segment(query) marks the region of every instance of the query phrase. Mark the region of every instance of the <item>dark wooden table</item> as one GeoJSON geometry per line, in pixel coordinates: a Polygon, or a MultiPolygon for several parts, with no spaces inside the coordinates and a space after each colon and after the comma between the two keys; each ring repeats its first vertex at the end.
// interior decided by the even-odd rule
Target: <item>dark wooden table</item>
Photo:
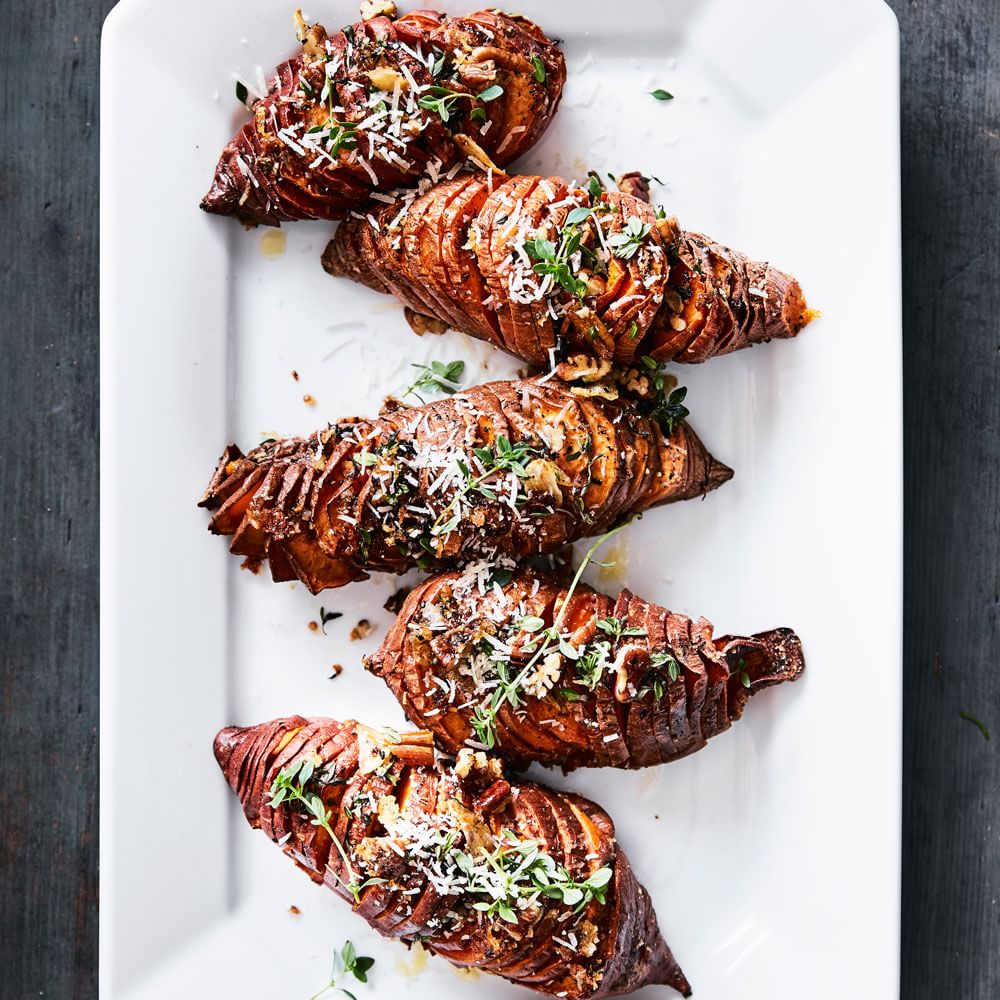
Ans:
{"type": "MultiPolygon", "coordinates": [[[[5,1000],[92,998],[97,994],[98,498],[98,83],[100,27],[110,0],[25,4],[4,0],[5,29],[0,35],[4,138],[0,174],[3,359],[0,363],[0,423],[5,429],[0,475],[0,993],[5,1000]]],[[[996,1000],[1000,995],[1000,354],[1000,2],[996,0],[892,0],[902,30],[906,565],[902,991],[905,1000],[996,1000]],[[993,730],[989,740],[968,715],[993,730]]],[[[861,232],[855,281],[878,281],[865,271],[861,232]]],[[[843,955],[845,997],[855,974],[850,955],[843,955]]],[[[155,115],[155,81],[136,81],[150,90],[150,115],[155,115]]],[[[845,405],[866,406],[845,387],[845,405]]],[[[845,662],[851,662],[850,636],[845,635],[845,662]]],[[[848,679],[865,696],[859,675],[848,679]]]]}

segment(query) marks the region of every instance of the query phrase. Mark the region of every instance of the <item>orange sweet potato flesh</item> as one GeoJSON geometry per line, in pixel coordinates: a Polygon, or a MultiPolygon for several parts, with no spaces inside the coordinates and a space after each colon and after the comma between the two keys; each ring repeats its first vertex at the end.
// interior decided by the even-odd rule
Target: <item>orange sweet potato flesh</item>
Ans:
{"type": "Polygon", "coordinates": [[[534,761],[568,770],[579,766],[639,768],[676,760],[698,750],[741,717],[748,700],[761,689],[798,678],[805,669],[801,643],[793,631],[784,627],[748,637],[714,636],[711,624],[704,619],[694,620],[643,600],[625,589],[614,599],[579,583],[566,602],[568,587],[564,578],[526,566],[516,570],[505,583],[491,583],[488,569],[437,574],[412,590],[379,650],[366,661],[367,668],[385,681],[412,722],[433,732],[439,746],[455,754],[476,736],[471,722],[477,705],[488,703],[493,688],[488,676],[479,689],[471,664],[488,636],[512,646],[509,673],[517,676],[531,659],[539,620],[547,629],[561,613],[561,633],[583,656],[604,644],[606,667],[592,687],[572,659],[558,656],[558,673],[544,693],[522,689],[516,710],[506,706],[497,716],[496,750],[522,765],[534,761]],[[536,619],[528,633],[518,626],[525,618],[536,619]]]}
{"type": "Polygon", "coordinates": [[[538,26],[520,16],[487,9],[458,18],[423,9],[392,20],[382,15],[330,35],[318,24],[305,34],[303,52],[278,67],[266,94],[252,103],[252,117],[225,147],[201,207],[207,212],[234,217],[247,225],[273,225],[301,219],[341,219],[364,206],[372,194],[415,183],[426,175],[435,179],[466,158],[453,143],[453,134],[469,135],[500,166],[511,162],[539,141],[557,110],[566,76],[563,54],[538,26]],[[435,109],[420,107],[421,99],[435,97],[435,86],[463,96],[449,102],[447,122],[435,109]],[[332,121],[334,132],[343,124],[351,138],[338,146],[322,136],[332,121]],[[500,87],[502,95],[482,102],[477,95],[500,87]],[[327,100],[322,100],[328,75],[335,81],[327,100]]]}
{"type": "Polygon", "coordinates": [[[483,384],[422,407],[407,408],[391,402],[375,420],[342,420],[306,437],[267,442],[245,455],[233,444],[226,449],[199,504],[211,510],[210,531],[232,536],[231,551],[254,560],[268,560],[275,580],[300,579],[313,593],[365,578],[370,570],[400,573],[417,566],[442,569],[497,555],[519,559],[552,552],[581,537],[601,534],[631,516],[661,504],[702,496],[728,480],[732,470],[711,456],[688,423],[676,424],[669,435],[634,401],[581,396],[556,378],[483,384]],[[520,454],[513,467],[499,462],[504,446],[520,454]]]}
{"type": "Polygon", "coordinates": [[[393,734],[331,719],[294,716],[251,727],[223,729],[215,738],[215,756],[250,825],[276,843],[314,881],[337,891],[380,934],[409,942],[414,940],[459,966],[474,967],[551,996],[582,1000],[622,995],[651,984],[669,985],[687,997],[691,988],[661,934],[652,904],[617,842],[611,818],[591,800],[506,776],[499,761],[470,753],[455,766],[407,763],[430,751],[425,733],[393,734]],[[514,911],[514,922],[481,913],[473,905],[484,897],[431,874],[455,876],[454,855],[420,848],[421,839],[437,829],[451,834],[453,847],[474,859],[504,843],[505,830],[521,842],[530,841],[579,883],[605,867],[611,871],[603,901],[589,898],[581,906],[546,896],[514,911]],[[355,900],[345,886],[352,875],[326,829],[313,824],[300,803],[287,800],[272,808],[274,784],[282,770],[307,762],[314,768],[304,791],[319,796],[330,815],[327,823],[343,847],[357,878],[385,880],[364,886],[355,900]]]}
{"type": "Polygon", "coordinates": [[[561,359],[579,352],[626,368],[642,355],[660,362],[696,363],[752,345],[796,336],[813,317],[797,280],[767,263],[754,261],[699,234],[682,231],[675,220],[664,218],[647,202],[648,187],[633,174],[619,179],[620,190],[593,194],[556,177],[463,174],[420,192],[398,193],[395,201],[343,222],[323,253],[322,264],[331,275],[348,277],[375,290],[396,295],[412,310],[500,347],[533,365],[549,367],[554,353],[561,359]],[[570,261],[573,272],[589,286],[579,298],[558,283],[544,284],[525,245],[540,237],[557,245],[568,224],[584,230],[582,258],[570,261]],[[639,247],[630,256],[620,256],[613,243],[630,222],[644,233],[639,247]],[[429,237],[420,243],[419,264],[408,264],[405,237],[413,217],[429,237]],[[414,267],[437,278],[432,282],[406,279],[414,267]],[[593,209],[587,220],[566,222],[575,209],[593,209]],[[467,195],[462,212],[448,214],[448,204],[467,195]]]}

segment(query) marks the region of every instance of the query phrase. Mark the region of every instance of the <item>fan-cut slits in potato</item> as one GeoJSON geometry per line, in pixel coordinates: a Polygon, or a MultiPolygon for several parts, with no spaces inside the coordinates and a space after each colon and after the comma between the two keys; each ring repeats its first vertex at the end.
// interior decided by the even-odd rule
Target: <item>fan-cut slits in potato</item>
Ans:
{"type": "Polygon", "coordinates": [[[599,806],[579,796],[508,778],[498,760],[468,749],[449,767],[435,767],[427,731],[399,734],[335,720],[291,717],[252,727],[223,729],[215,739],[215,755],[251,826],[261,830],[317,883],[323,883],[354,904],[354,910],[382,935],[422,944],[458,966],[474,967],[552,996],[580,1000],[625,994],[649,984],[665,984],[688,996],[691,988],[661,935],[651,902],[616,841],[613,821],[599,806]]]}
{"type": "Polygon", "coordinates": [[[519,558],[554,552],[568,542],[602,532],[653,506],[704,495],[732,477],[731,470],[713,458],[687,423],[679,423],[668,433],[634,401],[612,401],[582,395],[555,379],[486,383],[422,407],[406,408],[391,402],[376,420],[344,420],[306,437],[266,442],[245,456],[234,445],[226,449],[200,503],[212,511],[211,531],[232,537],[231,552],[255,560],[267,559],[275,581],[299,579],[313,592],[365,578],[369,570],[401,573],[414,567],[445,568],[496,556],[519,558]]]}
{"type": "MultiPolygon", "coordinates": [[[[410,190],[362,218],[350,218],[340,227],[322,256],[325,269],[397,297],[413,312],[492,343],[534,365],[550,366],[553,359],[565,361],[558,373],[568,379],[589,358],[615,363],[633,383],[644,375],[639,359],[695,363],[770,339],[794,337],[812,318],[797,280],[765,263],[755,262],[700,235],[684,231],[645,200],[648,190],[637,174],[619,178],[620,191],[608,191],[594,181],[586,190],[557,177],[515,176],[476,173],[444,180],[425,192],[410,190]]],[[[583,376],[592,381],[606,373],[606,369],[583,376]]]]}
{"type": "Polygon", "coordinates": [[[642,600],[627,590],[614,599],[579,583],[570,591],[564,578],[527,567],[514,571],[480,562],[463,571],[439,574],[414,588],[380,648],[367,662],[368,669],[385,680],[411,721],[432,731],[440,747],[454,753],[473,740],[525,765],[531,760],[568,769],[580,766],[638,768],[675,760],[698,750],[740,718],[750,696],[767,686],[797,679],[805,668],[801,645],[794,632],[782,628],[747,637],[713,637],[712,626],[642,600]]]}
{"type": "Polygon", "coordinates": [[[392,20],[381,15],[328,35],[321,26],[300,25],[303,53],[279,65],[266,93],[253,100],[250,119],[224,149],[202,208],[211,213],[231,216],[248,225],[307,219],[342,219],[380,193],[422,181],[427,185],[458,170],[467,157],[453,137],[469,136],[498,164],[508,164],[538,142],[557,109],[566,75],[564,59],[556,44],[528,19],[491,9],[456,18],[425,9],[392,20]]]}

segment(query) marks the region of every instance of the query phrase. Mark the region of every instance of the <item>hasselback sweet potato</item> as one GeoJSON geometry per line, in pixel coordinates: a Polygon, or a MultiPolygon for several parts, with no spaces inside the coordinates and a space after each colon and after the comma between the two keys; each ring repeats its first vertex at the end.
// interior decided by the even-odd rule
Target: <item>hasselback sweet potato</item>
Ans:
{"type": "Polygon", "coordinates": [[[566,379],[582,366],[591,380],[604,376],[610,363],[626,368],[644,356],[659,362],[695,363],[760,342],[795,336],[812,317],[797,280],[765,263],[754,261],[699,234],[685,231],[645,200],[648,190],[637,174],[620,179],[621,190],[608,191],[593,179],[586,190],[561,178],[470,173],[442,181],[424,193],[409,191],[363,217],[344,221],[322,255],[328,273],[352,278],[375,290],[395,295],[415,314],[491,342],[535,366],[565,360],[558,373],[566,379]],[[604,365],[593,371],[583,359],[595,358],[604,365]]]}
{"type": "Polygon", "coordinates": [[[255,560],[267,558],[275,581],[300,579],[313,593],[367,577],[367,570],[402,572],[415,566],[444,568],[499,555],[515,558],[551,552],[580,537],[599,533],[653,506],[702,495],[729,479],[732,471],[712,457],[685,421],[663,427],[633,401],[611,401],[577,394],[556,379],[538,379],[484,384],[422,407],[407,408],[391,401],[376,420],[343,420],[307,437],[268,441],[244,456],[234,445],[226,449],[200,503],[212,511],[210,531],[233,536],[231,551],[255,560]]]}
{"type": "Polygon", "coordinates": [[[714,636],[712,626],[642,600],[624,589],[615,600],[584,585],[527,566],[512,572],[481,562],[461,572],[440,573],[414,588],[379,650],[367,660],[367,668],[385,680],[412,722],[433,731],[439,746],[454,753],[471,741],[522,765],[533,760],[567,769],[582,766],[637,768],[677,759],[694,752],[740,717],[749,698],[764,687],[799,677],[805,666],[800,643],[794,632],[783,628],[748,637],[714,636]]]}
{"type": "Polygon", "coordinates": [[[252,727],[223,729],[215,739],[215,754],[229,784],[239,796],[247,821],[274,841],[314,880],[338,892],[380,934],[422,944],[459,966],[472,966],[547,994],[575,999],[621,995],[647,984],[667,984],[689,996],[689,985],[660,933],[650,900],[616,841],[613,822],[601,808],[584,798],[531,783],[508,780],[498,760],[466,749],[452,766],[435,766],[430,734],[373,730],[353,722],[291,717],[252,727]]]}
{"type": "Polygon", "coordinates": [[[393,20],[381,15],[328,35],[322,27],[300,24],[301,54],[281,64],[266,93],[252,102],[252,117],[223,150],[211,188],[200,206],[208,212],[235,217],[245,224],[274,224],[299,219],[340,219],[367,202],[372,193],[443,176],[465,160],[465,153],[455,146],[454,135],[470,137],[500,163],[509,163],[537,143],[557,109],[566,75],[563,55],[541,30],[525,18],[489,9],[458,18],[423,9],[393,20]]]}

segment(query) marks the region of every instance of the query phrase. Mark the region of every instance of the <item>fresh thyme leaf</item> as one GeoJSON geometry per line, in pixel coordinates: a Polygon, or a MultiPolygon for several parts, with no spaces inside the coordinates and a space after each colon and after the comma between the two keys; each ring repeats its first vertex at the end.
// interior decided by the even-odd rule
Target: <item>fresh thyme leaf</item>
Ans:
{"type": "Polygon", "coordinates": [[[314,89],[306,77],[300,76],[298,82],[298,86],[302,93],[310,97],[315,95],[314,89]]]}
{"type": "Polygon", "coordinates": [[[531,57],[531,62],[533,69],[533,74],[536,81],[541,82],[545,82],[547,77],[545,66],[541,58],[536,55],[531,57]]]}
{"type": "Polygon", "coordinates": [[[355,961],[356,953],[352,942],[348,939],[342,947],[340,955],[343,966],[345,970],[352,970],[355,961]]]}
{"type": "Polygon", "coordinates": [[[378,457],[364,448],[361,452],[353,455],[353,461],[363,468],[374,466],[378,461],[378,457]]]}
{"type": "Polygon", "coordinates": [[[495,84],[480,93],[476,96],[479,101],[486,102],[490,102],[500,97],[505,92],[501,86],[495,84]]]}
{"type": "Polygon", "coordinates": [[[963,710],[959,714],[961,718],[972,723],[977,726],[986,741],[990,740],[990,735],[989,731],[983,722],[973,715],[963,710]]]}
{"type": "Polygon", "coordinates": [[[673,100],[673,95],[665,90],[660,88],[658,88],[648,93],[656,99],[660,101],[673,100]]]}
{"type": "Polygon", "coordinates": [[[444,75],[447,59],[447,52],[435,53],[436,57],[431,69],[432,77],[436,79],[444,75]]]}
{"type": "Polygon", "coordinates": [[[591,215],[592,211],[590,207],[579,206],[572,209],[567,215],[565,220],[567,224],[575,225],[585,220],[591,215]]]}
{"type": "Polygon", "coordinates": [[[373,966],[375,961],[372,957],[360,956],[355,961],[353,971],[356,978],[363,982],[367,982],[367,973],[373,966]]]}
{"type": "Polygon", "coordinates": [[[235,94],[238,101],[245,106],[248,106],[248,87],[241,81],[237,80],[235,83],[235,94]]]}

